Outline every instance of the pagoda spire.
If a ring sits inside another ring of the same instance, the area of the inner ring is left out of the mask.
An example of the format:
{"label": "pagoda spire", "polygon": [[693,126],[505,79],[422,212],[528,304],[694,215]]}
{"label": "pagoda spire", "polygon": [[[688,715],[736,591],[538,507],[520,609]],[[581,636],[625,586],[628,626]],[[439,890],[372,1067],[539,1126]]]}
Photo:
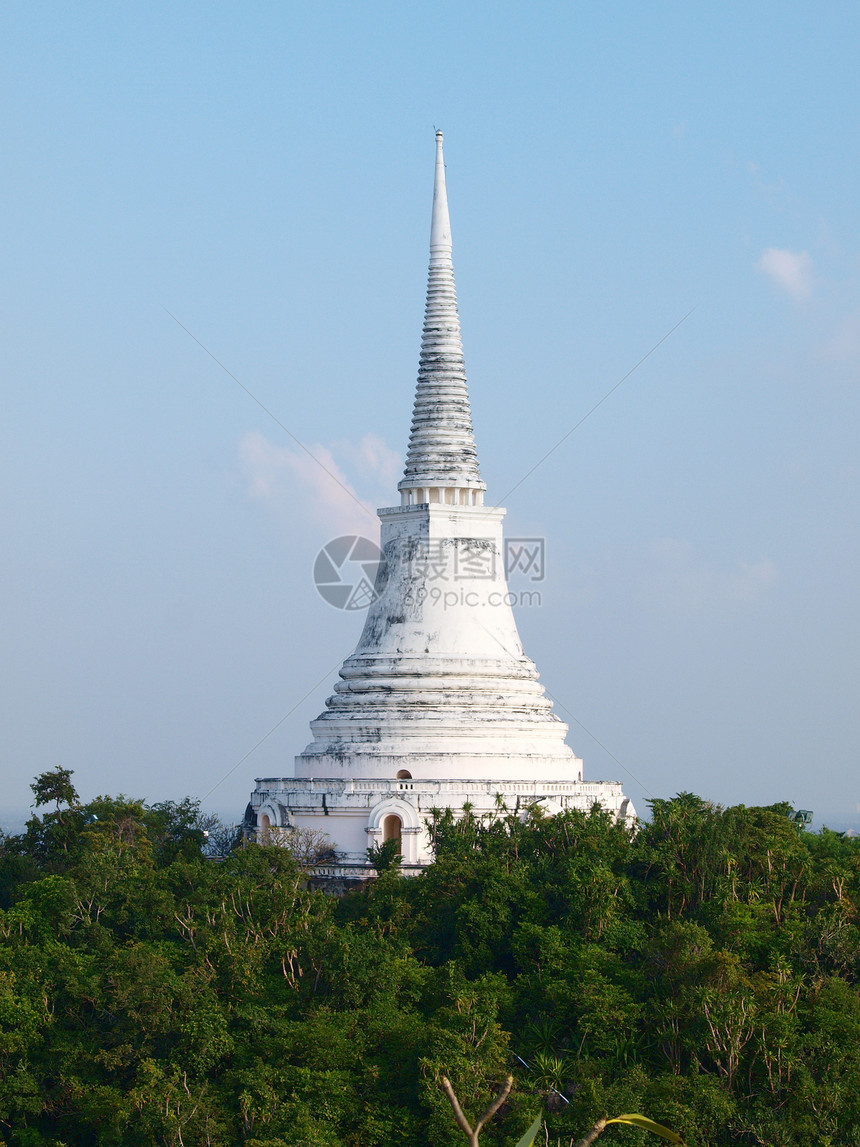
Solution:
{"label": "pagoda spire", "polygon": [[448,207],[441,131],[436,131],[436,161],[430,243],[430,256],[425,314],[412,423],[404,476],[398,487],[406,502],[415,490],[419,502],[438,501],[464,505],[479,502],[486,487],[481,478],[473,434],[453,270],[451,232]]}

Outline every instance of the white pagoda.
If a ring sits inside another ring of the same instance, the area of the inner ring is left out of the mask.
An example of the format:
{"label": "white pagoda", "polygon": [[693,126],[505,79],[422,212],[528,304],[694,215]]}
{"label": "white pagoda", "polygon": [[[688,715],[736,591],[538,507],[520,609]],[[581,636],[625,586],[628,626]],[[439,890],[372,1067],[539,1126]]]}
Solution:
{"label": "white pagoda", "polygon": [[331,862],[320,874],[343,878],[372,876],[366,849],[392,838],[399,840],[403,870],[420,868],[432,860],[427,821],[434,809],[494,815],[501,801],[510,809],[524,810],[537,802],[545,814],[600,805],[625,820],[636,815],[619,782],[583,782],[582,763],[564,741],[568,727],[554,713],[532,661],[523,653],[507,590],[502,538],[503,508],[486,506],[472,427],[455,287],[441,132],[437,132],[428,288],[413,419],[399,506],[380,509],[382,560],[364,628],[355,651],[346,659],[325,710],[311,725],[313,740],[296,759],[294,778],[258,778],[248,809],[249,827],[277,839],[298,828],[323,831],[332,842]]}

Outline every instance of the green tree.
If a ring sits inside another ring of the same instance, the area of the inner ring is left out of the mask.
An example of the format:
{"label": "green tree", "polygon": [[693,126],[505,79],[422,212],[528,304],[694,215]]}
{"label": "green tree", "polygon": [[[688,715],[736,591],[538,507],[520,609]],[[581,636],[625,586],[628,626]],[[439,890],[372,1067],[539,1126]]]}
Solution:
{"label": "green tree", "polygon": [[58,816],[62,805],[73,807],[78,804],[78,794],[71,780],[74,771],[59,766],[38,776],[30,786],[35,798],[35,804],[37,808],[55,801]]}

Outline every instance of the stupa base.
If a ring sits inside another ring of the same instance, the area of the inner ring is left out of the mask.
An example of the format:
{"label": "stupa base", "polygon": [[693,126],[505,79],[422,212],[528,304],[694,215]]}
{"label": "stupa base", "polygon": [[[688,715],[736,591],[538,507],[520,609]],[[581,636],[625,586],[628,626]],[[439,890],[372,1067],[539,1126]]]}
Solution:
{"label": "stupa base", "polygon": [[[449,809],[459,818],[468,807],[476,817],[498,815],[501,810],[524,813],[534,805],[551,816],[573,808],[588,812],[595,803],[629,824],[637,815],[620,782],[514,780],[510,781],[379,779],[329,779],[258,778],[249,804],[246,829],[259,840],[287,844],[297,835],[319,834],[321,859],[315,866],[315,877],[334,880],[361,880],[375,875],[366,851],[392,838],[399,839],[403,872],[418,871],[433,861],[429,824],[435,814]],[[333,842],[327,852],[322,835]]]}

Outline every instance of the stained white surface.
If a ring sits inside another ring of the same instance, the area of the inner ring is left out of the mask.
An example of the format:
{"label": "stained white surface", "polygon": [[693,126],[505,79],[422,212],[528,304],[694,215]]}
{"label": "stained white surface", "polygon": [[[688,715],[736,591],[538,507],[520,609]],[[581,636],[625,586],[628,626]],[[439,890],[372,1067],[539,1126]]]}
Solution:
{"label": "stained white surface", "polygon": [[259,779],[250,802],[259,822],[278,829],[313,827],[328,834],[341,862],[362,865],[367,847],[380,841],[384,816],[397,815],[403,825],[402,850],[405,863],[427,863],[432,855],[424,820],[433,806],[461,812],[466,801],[484,813],[493,810],[498,795],[514,798],[515,807],[541,801],[545,809],[588,808],[596,801],[622,816],[635,815],[619,784],[582,784],[582,763],[565,742],[567,726],[558,718],[537,679],[538,671],[523,651],[509,600],[502,532],[503,508],[460,504],[459,490],[483,488],[474,443],[457,313],[441,133],[437,133],[428,290],[412,432],[401,491],[419,491],[428,501],[380,510],[382,558],[376,588],[356,650],[345,661],[325,711],[311,724],[313,740],[295,761],[295,777]]}

